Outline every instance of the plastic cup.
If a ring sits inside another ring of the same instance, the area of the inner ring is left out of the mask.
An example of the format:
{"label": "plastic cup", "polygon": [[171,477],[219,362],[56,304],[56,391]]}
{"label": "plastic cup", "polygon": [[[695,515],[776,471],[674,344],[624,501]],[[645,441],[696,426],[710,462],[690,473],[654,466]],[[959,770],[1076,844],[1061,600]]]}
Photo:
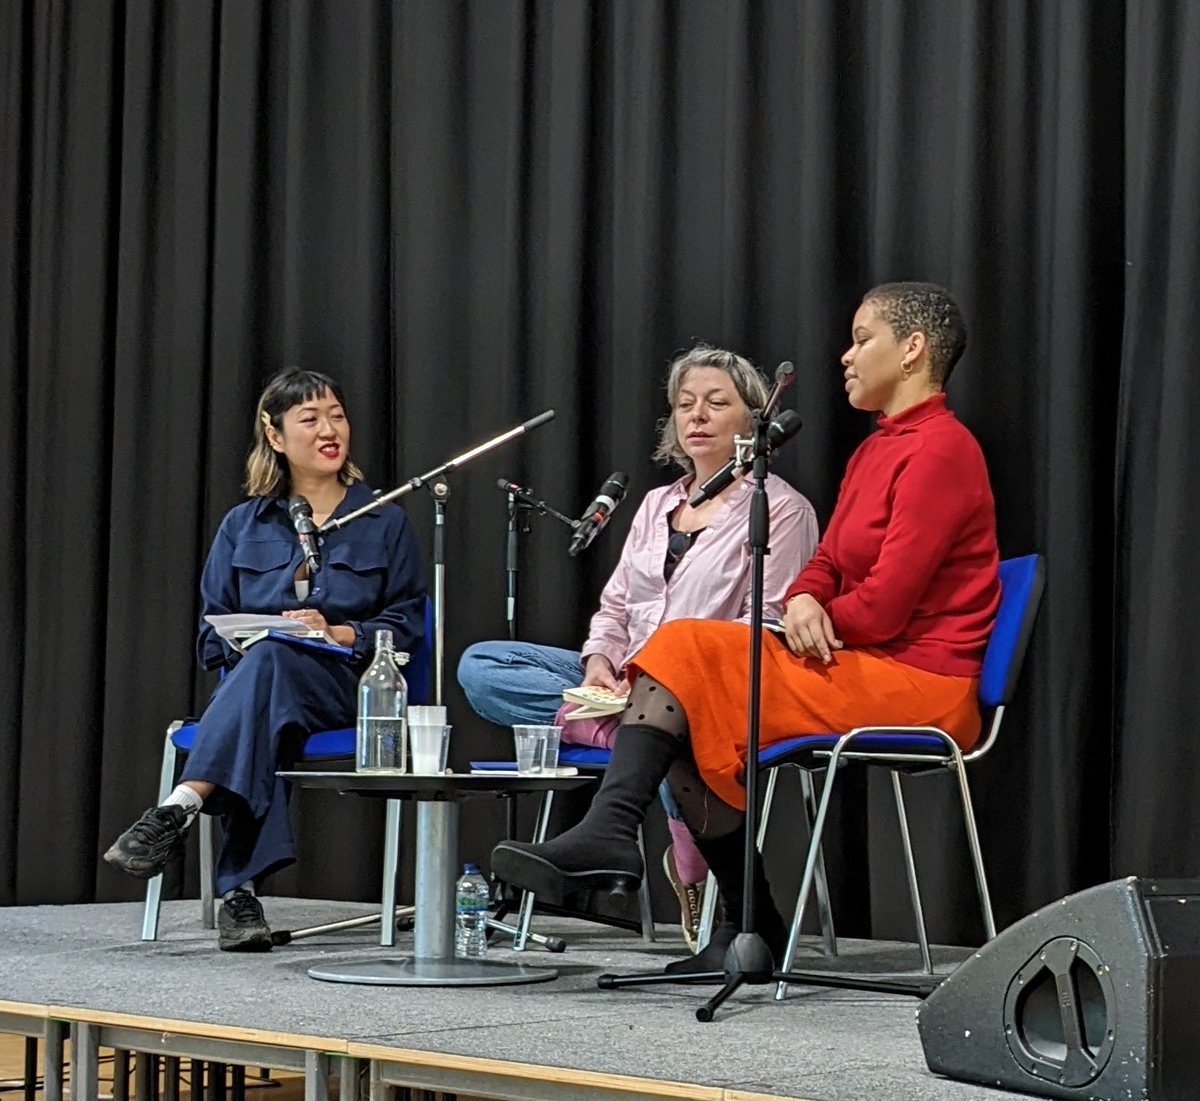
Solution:
{"label": "plastic cup", "polygon": [[545,771],[552,772],[558,767],[558,761],[562,728],[557,726],[545,727],[545,747],[543,759],[543,767]]}
{"label": "plastic cup", "polygon": [[444,773],[446,768],[451,726],[443,724],[414,724],[410,722],[408,726],[412,770],[413,774],[435,775]]}
{"label": "plastic cup", "polygon": [[444,725],[447,721],[447,711],[445,706],[435,705],[410,705],[407,709],[407,720],[410,725],[414,724],[419,726],[430,725]]}
{"label": "plastic cup", "polygon": [[547,726],[513,725],[514,743],[518,775],[537,775],[543,771],[545,750],[547,741],[546,734]]}

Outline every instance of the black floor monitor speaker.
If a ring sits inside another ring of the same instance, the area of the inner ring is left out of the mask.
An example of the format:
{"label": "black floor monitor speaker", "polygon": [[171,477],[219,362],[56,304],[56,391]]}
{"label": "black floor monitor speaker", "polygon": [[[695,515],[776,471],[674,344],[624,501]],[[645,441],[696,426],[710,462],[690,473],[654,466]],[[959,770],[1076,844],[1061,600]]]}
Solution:
{"label": "black floor monitor speaker", "polygon": [[958,967],[918,1008],[918,1027],[928,1066],[938,1074],[1044,1096],[1102,1101],[1191,1101],[1200,1098],[1200,880],[1157,880],[1132,877],[1103,884],[1056,901],[1007,928]]}

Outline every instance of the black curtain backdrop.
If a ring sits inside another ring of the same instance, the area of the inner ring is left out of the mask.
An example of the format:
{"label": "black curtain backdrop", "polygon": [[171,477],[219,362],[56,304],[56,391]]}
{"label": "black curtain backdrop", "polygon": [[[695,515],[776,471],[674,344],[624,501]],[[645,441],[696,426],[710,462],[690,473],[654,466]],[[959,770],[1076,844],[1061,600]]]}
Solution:
{"label": "black curtain backdrop", "polygon": [[[153,799],[166,723],[200,708],[209,686],[192,661],[199,570],[219,518],[238,498],[254,400],[266,377],[287,363],[333,372],[348,388],[356,453],[374,485],[386,488],[548,407],[558,412],[550,426],[454,475],[448,517],[449,673],[466,643],[503,634],[503,474],[574,513],[612,468],[631,471],[635,496],[671,477],[649,463],[667,359],[698,338],[736,348],[767,366],[794,358],[799,378],[789,397],[806,426],[777,464],[827,518],[845,459],[870,426],[844,403],[838,360],[859,295],[879,280],[927,277],[952,287],[970,320],[971,346],[951,385],[952,404],[984,444],[996,493],[1003,554],[1045,553],[1050,581],[1024,682],[997,749],[972,775],[1000,923],[1068,891],[1121,874],[1198,874],[1196,589],[1189,557],[1200,536],[1185,480],[1200,464],[1192,429],[1200,410],[1190,317],[1200,290],[1200,5],[1152,0],[867,0],[313,3],[0,0],[0,495],[10,503],[0,540],[0,902],[30,904],[133,898],[140,888],[97,862],[112,837]],[[586,557],[566,558],[566,531],[541,518],[522,541],[521,636],[576,646],[634,512],[628,505]],[[911,931],[887,792],[870,783],[843,801],[838,866],[841,929],[902,937]],[[276,890],[365,899],[377,892],[379,808],[304,792],[295,800],[303,864],[271,884]],[[935,937],[971,942],[981,936],[948,782],[921,780],[915,832]],[[472,717],[452,687],[453,763],[505,753],[506,734]],[[771,833],[769,860],[784,899],[803,839],[783,813]],[[463,858],[484,858],[503,826],[498,807],[469,808]],[[433,505],[420,493],[405,500],[429,552]]]}

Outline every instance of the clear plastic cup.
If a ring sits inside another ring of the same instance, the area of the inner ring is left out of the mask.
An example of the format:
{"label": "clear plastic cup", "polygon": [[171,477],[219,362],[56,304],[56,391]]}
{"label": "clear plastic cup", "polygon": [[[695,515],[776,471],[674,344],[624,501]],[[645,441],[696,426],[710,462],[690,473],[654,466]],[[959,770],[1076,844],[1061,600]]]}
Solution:
{"label": "clear plastic cup", "polygon": [[544,726],[513,725],[514,743],[518,775],[535,775],[543,773],[544,759],[547,740],[546,732],[548,728]]}
{"label": "clear plastic cup", "polygon": [[558,761],[562,728],[558,726],[550,726],[545,728],[546,733],[545,740],[545,747],[543,759],[543,767],[546,772],[553,772],[558,766]]}
{"label": "clear plastic cup", "polygon": [[410,761],[412,773],[429,775],[443,774],[446,769],[450,733],[452,728],[448,725],[431,723],[415,724],[410,721],[408,727],[410,750]]}

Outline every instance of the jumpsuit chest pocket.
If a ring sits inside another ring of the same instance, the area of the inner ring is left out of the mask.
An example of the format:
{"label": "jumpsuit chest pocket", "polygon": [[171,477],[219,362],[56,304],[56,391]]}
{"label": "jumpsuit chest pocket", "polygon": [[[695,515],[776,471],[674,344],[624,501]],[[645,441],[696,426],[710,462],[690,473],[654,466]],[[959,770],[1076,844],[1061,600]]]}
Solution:
{"label": "jumpsuit chest pocket", "polygon": [[235,547],[232,556],[232,564],[236,578],[242,608],[248,610],[274,610],[287,589],[291,589],[292,579],[291,562],[298,545],[286,540],[245,541]]}
{"label": "jumpsuit chest pocket", "polygon": [[385,572],[388,567],[387,547],[378,543],[341,542],[324,548],[325,563],[332,569],[345,570],[355,574],[366,575]]}
{"label": "jumpsuit chest pocket", "polygon": [[328,619],[333,623],[371,618],[389,599],[388,586],[389,572],[387,546],[383,544],[359,541],[328,544],[323,548],[326,577],[326,591],[322,607]]}

